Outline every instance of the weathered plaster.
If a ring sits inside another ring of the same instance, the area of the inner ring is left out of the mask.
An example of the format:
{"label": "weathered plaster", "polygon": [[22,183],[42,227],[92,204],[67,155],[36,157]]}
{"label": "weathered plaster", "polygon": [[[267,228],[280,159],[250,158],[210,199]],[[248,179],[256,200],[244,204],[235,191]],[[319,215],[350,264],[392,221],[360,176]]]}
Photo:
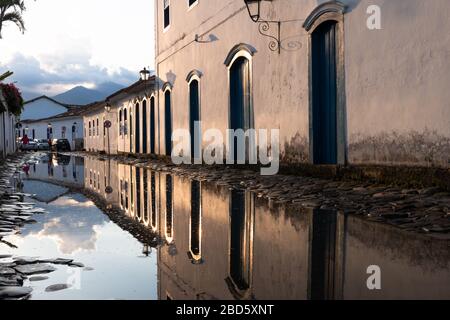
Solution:
{"label": "weathered plaster", "polygon": [[350,162],[354,164],[394,164],[426,166],[431,166],[450,167],[450,138],[443,136],[434,131],[426,129],[423,131],[417,131],[399,132],[395,131],[387,132],[383,132],[375,135],[359,134],[354,134],[350,137],[349,154]]}

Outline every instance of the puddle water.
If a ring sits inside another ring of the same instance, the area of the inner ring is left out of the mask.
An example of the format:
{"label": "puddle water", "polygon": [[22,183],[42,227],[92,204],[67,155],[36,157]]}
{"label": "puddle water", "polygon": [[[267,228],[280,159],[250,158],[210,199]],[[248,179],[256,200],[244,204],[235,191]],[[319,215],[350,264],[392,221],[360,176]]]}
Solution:
{"label": "puddle water", "polygon": [[[381,299],[450,299],[450,253],[448,241],[431,240],[387,226],[366,221],[359,218],[326,211],[311,211],[288,205],[274,205],[248,192],[228,189],[209,182],[193,181],[187,178],[95,158],[55,157],[45,155],[22,174],[23,191],[37,195],[36,199],[25,199],[48,212],[33,217],[37,222],[24,228],[21,233],[7,238],[17,249],[9,248],[0,242],[0,252],[29,257],[54,258],[70,258],[94,269],[63,267],[47,275],[49,280],[23,284],[34,288],[32,299]],[[68,191],[67,186],[82,187],[96,193],[110,205],[121,209],[124,214],[144,225],[148,231],[158,233],[161,239],[158,249],[148,248],[114,223],[86,197]],[[51,293],[44,291],[49,285],[66,283],[70,279],[79,286]],[[376,270],[372,277],[367,271]]]}

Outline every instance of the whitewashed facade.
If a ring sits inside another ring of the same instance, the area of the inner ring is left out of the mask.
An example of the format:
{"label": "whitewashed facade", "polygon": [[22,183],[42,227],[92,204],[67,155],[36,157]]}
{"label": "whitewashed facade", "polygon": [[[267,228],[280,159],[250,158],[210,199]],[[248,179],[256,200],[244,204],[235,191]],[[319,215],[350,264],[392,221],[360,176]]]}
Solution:
{"label": "whitewashed facade", "polygon": [[[242,89],[249,121],[243,126],[258,129],[280,129],[281,163],[410,165],[450,167],[450,90],[446,87],[450,80],[449,63],[450,31],[450,2],[446,0],[345,0],[337,1],[315,0],[283,0],[261,1],[260,22],[254,23],[250,18],[244,0],[198,0],[190,7],[188,1],[156,0],[156,73],[162,84],[157,96],[159,127],[158,153],[168,155],[171,144],[166,142],[173,130],[190,128],[189,102],[191,75],[197,74],[200,116],[203,132],[209,129],[218,129],[225,134],[225,130],[233,126],[230,115],[233,111],[233,70],[240,66],[245,72],[247,87]],[[330,94],[333,112],[318,113],[317,104],[324,95],[321,86],[325,81],[314,81],[315,77],[323,76],[320,72],[320,41],[326,41],[325,32],[332,35],[333,69],[334,94]],[[320,153],[332,155],[331,159],[321,159]],[[327,139],[334,140],[332,148],[327,148]],[[326,129],[331,133],[324,138]]]}
{"label": "whitewashed facade", "polygon": [[[118,127],[117,123],[118,119],[118,108],[110,107],[109,113],[105,107],[107,102],[101,102],[89,108],[89,110],[85,113],[83,118],[84,126],[84,149],[89,152],[102,152],[112,154],[117,154],[118,150]],[[105,122],[109,121],[112,125],[108,128],[105,127]]]}
{"label": "whitewashed facade", "polygon": [[20,135],[23,137],[24,133],[31,139],[68,139],[71,145],[71,150],[81,150],[83,146],[83,129],[84,131],[82,111],[85,108],[79,107],[80,109],[61,114],[57,116],[33,121],[29,120],[21,122],[22,126]]}
{"label": "whitewashed facade", "polygon": [[[7,112],[2,112],[4,113],[0,113],[0,158],[5,158],[7,155],[12,154],[17,151],[16,134],[16,125],[17,121],[16,117]],[[1,91],[0,90],[0,95],[1,103],[6,106],[6,102]]]}

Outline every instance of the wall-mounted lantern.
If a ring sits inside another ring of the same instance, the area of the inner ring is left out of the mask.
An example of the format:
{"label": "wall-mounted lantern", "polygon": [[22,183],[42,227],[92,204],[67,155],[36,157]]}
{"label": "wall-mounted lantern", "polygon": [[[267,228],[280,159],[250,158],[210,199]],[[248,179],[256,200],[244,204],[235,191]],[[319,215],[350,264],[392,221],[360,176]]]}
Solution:
{"label": "wall-mounted lantern", "polygon": [[245,4],[246,4],[249,15],[253,22],[259,22],[260,19],[261,3],[262,0],[244,0]]}
{"label": "wall-mounted lantern", "polygon": [[105,106],[105,110],[108,114],[110,112],[112,107],[110,103],[108,102],[110,101],[107,101]]}
{"label": "wall-mounted lantern", "polygon": [[149,80],[150,76],[150,71],[148,70],[144,67],[144,69],[140,71],[140,77],[142,81],[146,81]]}
{"label": "wall-mounted lantern", "polygon": [[[277,21],[261,20],[261,1],[273,1],[271,0],[244,0],[250,17],[252,21],[259,24],[258,30],[261,35],[268,37],[272,39],[269,43],[269,49],[280,54],[282,46],[281,39],[281,21]],[[276,36],[269,34],[270,29],[272,23],[277,26],[277,32]]]}

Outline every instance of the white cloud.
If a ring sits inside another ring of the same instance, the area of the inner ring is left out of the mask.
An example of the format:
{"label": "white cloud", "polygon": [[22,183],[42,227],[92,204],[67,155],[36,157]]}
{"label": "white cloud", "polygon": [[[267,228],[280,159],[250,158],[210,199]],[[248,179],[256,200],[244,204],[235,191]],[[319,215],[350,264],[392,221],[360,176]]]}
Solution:
{"label": "white cloud", "polygon": [[148,0],[134,0],[124,5],[124,0],[66,0],[62,1],[48,0],[31,1],[26,0],[27,10],[24,15],[27,30],[23,36],[14,25],[8,24],[3,30],[3,38],[0,42],[0,70],[11,69],[15,72],[14,80],[26,91],[34,92],[49,89],[42,94],[54,94],[56,90],[68,88],[74,85],[95,84],[107,81],[112,81],[126,85],[138,79],[138,71],[145,66],[153,68],[154,55],[153,12],[154,1]]}

